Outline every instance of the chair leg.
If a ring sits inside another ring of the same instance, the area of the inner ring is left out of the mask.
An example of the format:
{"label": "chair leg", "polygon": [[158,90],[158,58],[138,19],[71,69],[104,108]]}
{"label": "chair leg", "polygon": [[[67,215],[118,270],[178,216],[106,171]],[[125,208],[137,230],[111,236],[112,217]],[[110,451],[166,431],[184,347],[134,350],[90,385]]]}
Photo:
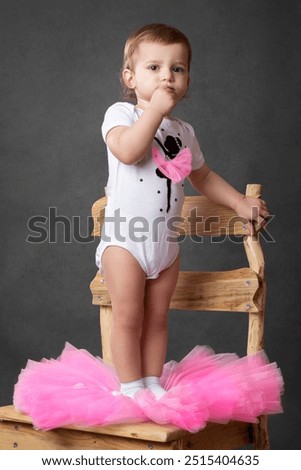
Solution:
{"label": "chair leg", "polygon": [[252,426],[253,434],[253,440],[254,448],[258,450],[269,450],[270,448],[269,438],[268,433],[268,420],[266,415],[259,416],[259,420],[258,424]]}
{"label": "chair leg", "polygon": [[110,342],[111,333],[112,325],[112,306],[100,306],[100,329],[101,333],[102,353],[102,357],[104,361],[110,364],[113,364],[112,358]]}

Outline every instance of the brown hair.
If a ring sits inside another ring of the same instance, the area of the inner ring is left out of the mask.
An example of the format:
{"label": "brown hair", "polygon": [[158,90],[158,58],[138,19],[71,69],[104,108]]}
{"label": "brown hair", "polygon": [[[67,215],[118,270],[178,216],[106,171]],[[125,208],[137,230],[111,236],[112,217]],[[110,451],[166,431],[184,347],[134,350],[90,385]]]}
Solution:
{"label": "brown hair", "polygon": [[[142,42],[150,42],[167,45],[172,44],[182,44],[186,47],[188,55],[188,68],[190,65],[192,53],[190,44],[186,36],[182,32],[175,28],[165,24],[158,23],[148,24],[133,32],[129,37],[126,42],[124,49],[123,65],[122,70],[127,69],[133,69],[133,55]],[[135,99],[136,97],[135,92],[131,89],[127,87],[123,80],[121,72],[121,77],[120,77],[124,92],[124,98]]]}

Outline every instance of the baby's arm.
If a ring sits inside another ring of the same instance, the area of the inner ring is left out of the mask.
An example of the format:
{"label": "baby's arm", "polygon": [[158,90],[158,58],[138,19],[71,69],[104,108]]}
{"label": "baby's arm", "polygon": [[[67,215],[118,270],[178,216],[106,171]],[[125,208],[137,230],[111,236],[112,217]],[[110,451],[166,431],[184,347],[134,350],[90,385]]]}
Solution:
{"label": "baby's arm", "polygon": [[200,169],[192,171],[189,177],[190,182],[197,191],[202,193],[212,201],[229,207],[235,211],[240,216],[250,221],[255,220],[259,223],[262,223],[263,219],[269,215],[269,212],[266,204],[263,200],[253,197],[247,197],[239,192],[221,177],[210,169],[205,163]]}
{"label": "baby's arm", "polygon": [[152,143],[157,130],[163,118],[170,113],[171,109],[175,106],[176,100],[172,89],[162,87],[155,91],[150,101],[146,103],[144,111],[140,118],[130,127],[124,126],[117,126],[109,131],[106,138],[106,143],[113,154],[122,162],[126,164],[133,164],[138,162],[143,157],[150,147]]}

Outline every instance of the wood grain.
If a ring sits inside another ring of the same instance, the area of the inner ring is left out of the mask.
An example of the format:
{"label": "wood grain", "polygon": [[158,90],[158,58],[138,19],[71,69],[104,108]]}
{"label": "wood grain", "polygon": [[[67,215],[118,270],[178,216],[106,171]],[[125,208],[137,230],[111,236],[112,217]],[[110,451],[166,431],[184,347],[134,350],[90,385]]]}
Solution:
{"label": "wood grain", "polygon": [[[258,278],[255,272],[249,268],[241,268],[236,270],[217,272],[180,272],[177,284],[170,303],[170,308],[183,310],[218,311],[258,312],[257,297],[257,293],[259,286]],[[100,273],[97,273],[90,285],[92,296],[92,304],[97,305],[110,306],[111,302],[104,278]]]}
{"label": "wood grain", "polygon": [[103,450],[142,450],[213,449],[222,449],[239,448],[251,442],[250,424],[233,421],[225,424],[208,423],[206,427],[197,433],[192,434],[186,431],[170,425],[166,426],[149,422],[137,424],[124,424],[109,426],[98,426],[86,427],[74,425],[48,431],[42,431],[33,428],[30,417],[16,411],[13,406],[0,407],[0,450],[94,450],[98,449]]}

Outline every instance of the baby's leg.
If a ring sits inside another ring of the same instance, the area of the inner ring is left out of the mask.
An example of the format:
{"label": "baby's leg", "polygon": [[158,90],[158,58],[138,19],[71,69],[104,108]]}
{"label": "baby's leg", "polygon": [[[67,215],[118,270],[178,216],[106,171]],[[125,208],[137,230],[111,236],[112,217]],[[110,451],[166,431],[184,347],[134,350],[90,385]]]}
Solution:
{"label": "baby's leg", "polygon": [[[142,353],[142,370],[143,376],[150,378],[144,382],[149,383],[151,388],[155,385],[156,379],[161,376],[166,355],[167,341],[167,320],[170,300],[177,282],[179,270],[179,257],[168,269],[161,272],[157,279],[151,279],[146,281],[144,306],[145,304],[145,313],[143,327],[141,347]],[[161,394],[158,388],[158,397]]]}
{"label": "baby's leg", "polygon": [[140,341],[144,310],[144,293],[146,276],[140,265],[134,256],[128,250],[115,246],[110,246],[104,252],[102,258],[102,265],[108,290],[110,295],[112,305],[113,321],[111,339],[111,346],[113,362],[120,382],[126,383],[138,380],[142,378],[141,363]]}

